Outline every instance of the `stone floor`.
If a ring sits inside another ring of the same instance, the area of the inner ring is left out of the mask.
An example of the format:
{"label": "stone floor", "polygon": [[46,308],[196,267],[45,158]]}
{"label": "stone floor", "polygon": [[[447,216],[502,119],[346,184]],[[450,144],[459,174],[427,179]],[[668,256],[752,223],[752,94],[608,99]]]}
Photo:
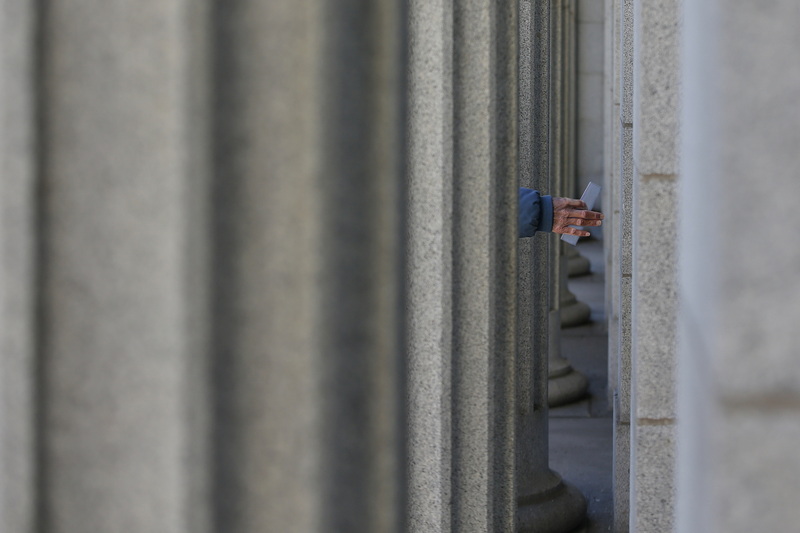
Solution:
{"label": "stone floor", "polygon": [[581,300],[592,308],[592,322],[586,325],[562,330],[562,353],[571,362],[573,367],[589,379],[589,396],[583,401],[550,410],[550,466],[568,481],[579,488],[587,498],[589,523],[584,531],[588,533],[611,532],[613,524],[612,467],[612,416],[607,397],[607,332],[604,308],[604,268],[602,239],[581,240],[577,249],[592,262],[592,274],[569,279],[569,289]]}

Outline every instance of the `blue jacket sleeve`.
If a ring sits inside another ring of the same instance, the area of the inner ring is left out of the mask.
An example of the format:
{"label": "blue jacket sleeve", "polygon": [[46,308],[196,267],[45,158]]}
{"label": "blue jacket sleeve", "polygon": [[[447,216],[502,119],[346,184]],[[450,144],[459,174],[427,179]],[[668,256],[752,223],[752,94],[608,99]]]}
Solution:
{"label": "blue jacket sleeve", "polygon": [[536,231],[548,232],[552,231],[553,218],[553,205],[551,196],[540,195],[538,191],[520,187],[519,192],[518,231],[519,237],[530,237],[534,235]]}

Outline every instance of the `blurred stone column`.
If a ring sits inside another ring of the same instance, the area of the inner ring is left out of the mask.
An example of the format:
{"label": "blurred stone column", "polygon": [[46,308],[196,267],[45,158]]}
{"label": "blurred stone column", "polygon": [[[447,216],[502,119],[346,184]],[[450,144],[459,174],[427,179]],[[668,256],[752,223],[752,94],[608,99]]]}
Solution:
{"label": "blurred stone column", "polygon": [[215,368],[218,470],[215,477],[217,520],[231,531],[402,531],[404,511],[404,430],[403,261],[404,107],[405,12],[401,1],[379,0],[366,11],[355,1],[325,5],[310,0],[299,3],[247,1],[215,12],[217,27],[216,171],[217,291],[215,301]]}
{"label": "blurred stone column", "polygon": [[207,193],[209,189],[207,12],[201,4],[186,5],[178,1],[148,1],[122,5],[83,1],[44,4],[9,0],[2,3],[0,62],[2,229],[2,362],[0,528],[5,532],[56,531],[60,532],[209,531],[207,414],[211,403],[206,376],[208,333]]}
{"label": "blurred stone column", "polygon": [[[573,530],[584,521],[586,505],[582,495],[549,467],[548,410],[548,356],[550,352],[551,264],[551,238],[545,234],[520,241],[519,312],[519,334],[517,372],[517,487],[519,532],[565,533]],[[550,98],[552,15],[551,1],[521,0],[520,5],[520,185],[544,191],[550,190],[551,160],[551,140],[550,123],[552,114]]]}
{"label": "blurred stone column", "polygon": [[38,319],[39,245],[36,238],[39,227],[39,185],[40,163],[37,146],[40,135],[38,124],[38,94],[41,89],[37,76],[39,67],[37,46],[39,21],[35,3],[24,0],[4,0],[0,13],[0,275],[0,339],[2,350],[0,361],[0,482],[0,529],[13,533],[27,533],[37,530],[39,459],[37,435],[39,323]]}
{"label": "blurred stone column", "polygon": [[[85,532],[403,531],[404,489],[402,243],[403,14],[399,2],[379,1],[369,10],[322,7],[316,2],[238,2],[208,10],[203,3],[163,0],[124,4],[78,1],[44,3],[36,13],[20,2],[4,2],[2,48],[2,185],[16,209],[3,213],[3,339],[16,350],[3,364],[3,380],[20,382],[3,399],[2,462],[16,473],[2,479],[2,531],[12,533],[32,531]],[[18,435],[8,433],[8,421],[24,430]]]}
{"label": "blurred stone column", "polygon": [[[553,160],[552,183],[551,193],[556,196],[566,196],[566,191],[574,187],[568,173],[574,170],[572,159],[574,153],[572,139],[574,133],[571,118],[571,85],[574,80],[571,69],[573,48],[570,44],[572,33],[570,29],[574,22],[574,12],[571,8],[571,0],[560,0],[553,4],[555,8],[551,14],[553,22],[551,57],[552,64],[551,103],[554,120],[552,121],[553,143],[551,147]],[[590,312],[588,305],[577,300],[567,287],[567,261],[564,251],[566,245],[560,240],[558,235],[551,235],[554,249],[552,283],[551,289],[553,293],[551,303],[553,307],[551,315],[549,378],[549,402],[552,407],[575,401],[585,396],[589,381],[581,373],[577,372],[561,354],[561,327],[578,325],[589,320]]]}
{"label": "blurred stone column", "polygon": [[633,200],[633,233],[631,435],[631,529],[640,533],[668,533],[674,530],[676,427],[675,381],[677,289],[677,232],[680,100],[680,0],[634,0],[634,13]]}
{"label": "blurred stone column", "polygon": [[740,533],[755,531],[794,531],[800,521],[800,424],[800,367],[797,363],[797,328],[800,315],[800,250],[794,224],[783,225],[782,214],[795,212],[800,186],[797,174],[800,167],[800,107],[796,104],[800,86],[800,66],[796,58],[800,37],[797,27],[800,6],[792,0],[781,0],[764,4],[723,1],[715,4],[684,2],[684,97],[679,236],[680,271],[679,454],[677,530],[681,532]]}

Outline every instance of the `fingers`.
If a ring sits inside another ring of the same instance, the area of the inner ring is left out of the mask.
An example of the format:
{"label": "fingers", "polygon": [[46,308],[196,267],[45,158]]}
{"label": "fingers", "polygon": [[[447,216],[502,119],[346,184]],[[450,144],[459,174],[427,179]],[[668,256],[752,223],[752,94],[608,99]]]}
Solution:
{"label": "fingers", "polygon": [[602,223],[602,219],[588,219],[575,217],[563,218],[559,217],[558,221],[559,225],[563,225],[592,226],[600,226]]}
{"label": "fingers", "polygon": [[595,211],[583,210],[570,210],[562,213],[558,213],[557,217],[564,216],[572,218],[577,218],[581,219],[590,220],[596,219],[600,220],[604,219],[604,214]]}
{"label": "fingers", "polygon": [[571,235],[575,235],[581,237],[589,237],[591,232],[584,230],[568,226],[553,227],[553,233],[566,234]]}
{"label": "fingers", "polygon": [[570,210],[572,211],[558,213],[555,217],[555,221],[556,225],[601,226],[604,215],[598,212],[583,210]]}

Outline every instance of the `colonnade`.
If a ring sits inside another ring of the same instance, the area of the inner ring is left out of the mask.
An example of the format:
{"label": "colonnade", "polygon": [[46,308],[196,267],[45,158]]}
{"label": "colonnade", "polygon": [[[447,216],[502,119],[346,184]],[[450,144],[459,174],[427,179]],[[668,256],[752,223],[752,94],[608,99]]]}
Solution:
{"label": "colonnade", "polygon": [[[0,529],[7,533],[162,532],[506,532],[569,533],[585,522],[584,497],[550,468],[548,453],[548,383],[570,374],[558,348],[567,260],[555,235],[517,239],[517,186],[573,196],[576,153],[575,0],[394,0],[193,2],[182,0],[33,2],[1,0],[0,24]],[[798,168],[798,9],[795,1],[690,3],[673,0],[606,0],[605,223],[610,392],[614,400],[615,530],[645,533],[787,531],[797,524],[799,375],[794,359],[798,303],[798,240],[781,224],[800,195]]]}
{"label": "colonnade", "polygon": [[5,0],[2,12],[2,312],[2,401],[0,525],[7,532],[338,531],[570,531],[584,520],[585,499],[547,465],[547,353],[557,346],[559,255],[555,238],[540,236],[517,247],[517,189],[521,182],[547,193],[564,191],[568,149],[569,85],[564,82],[573,2],[464,1],[280,2],[203,3],[175,0],[114,4],[97,2],[39,3]]}
{"label": "colonnade", "polygon": [[147,0],[139,3],[3,1],[2,40],[2,400],[0,527],[4,532],[404,531],[405,455],[404,243],[404,100],[405,14],[401,2],[379,1],[370,9],[323,9],[319,2],[240,2],[214,5],[178,0]]}

